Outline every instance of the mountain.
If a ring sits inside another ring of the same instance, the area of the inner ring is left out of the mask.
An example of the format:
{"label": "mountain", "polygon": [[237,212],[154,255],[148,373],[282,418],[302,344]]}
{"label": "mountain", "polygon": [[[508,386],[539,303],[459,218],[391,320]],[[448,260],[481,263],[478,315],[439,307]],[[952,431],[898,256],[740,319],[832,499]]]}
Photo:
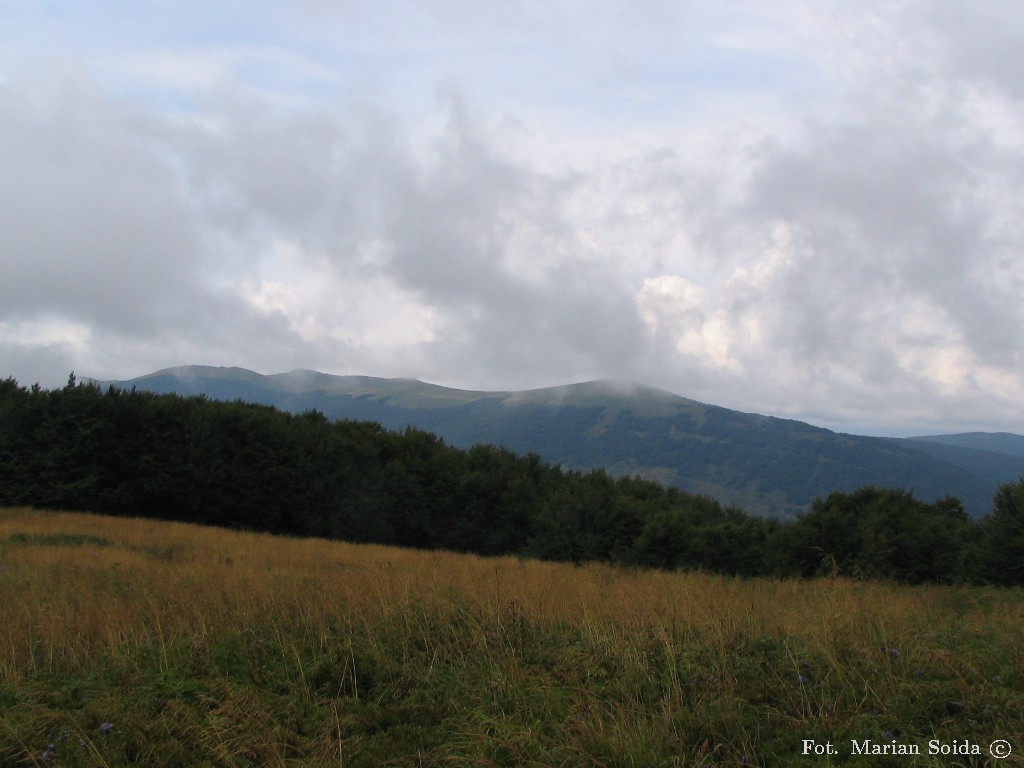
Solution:
{"label": "mountain", "polygon": [[972,432],[955,434],[922,436],[908,438],[917,441],[959,447],[1024,458],[1024,436],[1002,432],[996,433]]}
{"label": "mountain", "polygon": [[1024,474],[1024,456],[1011,452],[1015,445],[1024,446],[1024,436],[949,442],[953,436],[906,439],[876,438],[837,433],[797,421],[739,412],[690,400],[656,388],[628,382],[602,380],[526,391],[486,392],[451,389],[414,380],[332,375],[302,370],[266,376],[243,369],[192,366],[162,370],[133,380],[104,382],[100,385],[268,404],[294,413],[316,408],[328,417],[375,421],[392,430],[413,426],[435,432],[453,445],[465,448],[478,443],[498,444],[520,453],[535,452],[546,460],[575,470],[603,467],[613,475],[636,475],[709,496],[757,515],[787,517],[807,510],[812,500],[836,491],[851,491],[866,485],[905,488],[929,503],[949,494],[958,497],[972,516],[987,514],[998,483],[1014,481]]}

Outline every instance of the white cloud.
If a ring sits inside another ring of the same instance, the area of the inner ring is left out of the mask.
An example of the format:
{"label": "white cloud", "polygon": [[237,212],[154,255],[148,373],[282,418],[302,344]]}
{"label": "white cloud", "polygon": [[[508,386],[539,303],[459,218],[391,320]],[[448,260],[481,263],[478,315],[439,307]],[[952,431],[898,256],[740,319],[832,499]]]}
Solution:
{"label": "white cloud", "polygon": [[698,358],[699,364],[740,373],[742,366],[731,354],[733,330],[728,319],[722,313],[715,311],[708,312],[704,306],[704,289],[677,275],[663,275],[645,280],[636,298],[640,315],[652,335],[657,339],[669,341],[669,351]]}
{"label": "white cloud", "polygon": [[435,341],[440,327],[439,318],[433,309],[383,275],[350,282],[333,275],[326,256],[305,254],[300,244],[293,242],[274,243],[275,267],[288,273],[278,280],[260,280],[241,284],[241,297],[255,309],[269,318],[282,317],[289,330],[311,348],[328,348],[337,341],[347,346],[388,354]]}
{"label": "white cloud", "polygon": [[0,322],[0,345],[19,346],[29,349],[35,347],[51,347],[64,348],[80,352],[86,348],[92,336],[90,328],[84,324],[71,322],[55,317],[41,317],[33,319],[17,320]]}

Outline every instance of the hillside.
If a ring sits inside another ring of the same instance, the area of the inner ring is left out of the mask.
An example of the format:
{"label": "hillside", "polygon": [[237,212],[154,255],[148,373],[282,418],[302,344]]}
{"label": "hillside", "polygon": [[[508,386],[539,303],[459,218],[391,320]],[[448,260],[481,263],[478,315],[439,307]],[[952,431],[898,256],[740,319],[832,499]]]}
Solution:
{"label": "hillside", "polygon": [[548,464],[536,454],[521,455],[489,444],[460,449],[421,429],[386,430],[374,422],[327,418],[314,410],[295,415],[268,405],[95,386],[71,381],[62,389],[25,388],[10,379],[0,382],[0,505],[79,510],[128,517],[137,516],[296,535],[409,547],[582,562],[601,561],[643,567],[696,569],[737,576],[813,576],[839,573],[911,583],[968,581],[1007,584],[1024,582],[1024,571],[1006,564],[1020,561],[1019,511],[1024,509],[1024,482],[1000,484],[988,516],[973,522],[954,498],[925,503],[906,490],[864,487],[852,492],[832,491],[786,524],[721,505],[716,499],[632,476],[613,478],[604,470],[576,471]]}
{"label": "hillside", "polygon": [[[905,586],[847,580],[743,580],[707,575],[550,563],[515,557],[493,558],[274,536],[142,519],[0,508],[0,650],[0,765],[93,768],[212,766],[624,766],[794,766],[825,764],[801,754],[804,738],[842,746],[893,731],[908,745],[970,739],[985,748],[995,737],[1022,743],[1020,712],[1024,709],[1019,591]],[[943,765],[947,760],[875,759],[850,765]]]}
{"label": "hillside", "polygon": [[973,432],[967,433],[921,436],[909,438],[911,440],[930,445],[938,444],[1024,458],[1024,436],[1002,432],[994,433]]}
{"label": "hillside", "polygon": [[691,400],[651,387],[624,382],[598,381],[520,392],[477,392],[446,388],[414,380],[330,375],[305,370],[266,376],[242,369],[193,366],[164,370],[132,380],[103,382],[121,388],[137,388],[160,393],[203,394],[213,398],[269,404],[296,413],[315,408],[329,417],[375,421],[392,430],[411,425],[436,433],[455,446],[466,447],[481,443],[500,445],[518,453],[537,452],[545,461],[576,469],[606,468],[614,476],[634,475],[710,496],[754,514],[785,518],[805,511],[813,499],[869,485],[906,488],[928,502],[953,494],[974,517],[988,512],[996,486],[1024,475],[1024,455],[978,451],[975,443],[945,444],[933,439],[898,440],[841,434],[797,421],[739,412]]}

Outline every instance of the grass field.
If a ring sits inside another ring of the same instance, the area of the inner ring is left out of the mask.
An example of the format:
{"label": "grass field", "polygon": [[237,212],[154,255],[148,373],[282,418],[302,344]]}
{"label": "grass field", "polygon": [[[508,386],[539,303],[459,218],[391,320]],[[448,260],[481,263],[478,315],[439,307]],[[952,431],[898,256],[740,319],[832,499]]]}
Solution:
{"label": "grass field", "polygon": [[[1019,590],[899,586],[841,580],[769,581],[477,557],[275,537],[139,519],[10,509],[0,510],[0,765],[119,766],[826,766],[1023,765],[1024,748],[1024,594]],[[859,755],[851,743],[916,747],[921,755]],[[989,745],[1004,738],[1014,752],[999,762],[989,756]],[[928,754],[931,740],[942,751],[979,748],[981,755]],[[836,754],[804,755],[806,739]]]}

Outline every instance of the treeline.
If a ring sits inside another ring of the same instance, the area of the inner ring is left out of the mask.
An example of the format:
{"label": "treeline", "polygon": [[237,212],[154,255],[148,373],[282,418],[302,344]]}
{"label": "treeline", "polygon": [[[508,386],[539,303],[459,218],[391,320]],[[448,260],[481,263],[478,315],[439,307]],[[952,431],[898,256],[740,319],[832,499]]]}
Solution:
{"label": "treeline", "polygon": [[999,487],[991,515],[973,522],[953,497],[928,505],[904,490],[867,488],[815,501],[807,513],[788,523],[754,517],[711,499],[635,478],[613,478],[603,471],[577,472],[546,464],[535,453],[523,456],[490,445],[458,450],[423,430],[389,431],[374,423],[327,419],[315,410],[294,416],[267,406],[94,387],[74,382],[61,389],[25,388],[12,379],[0,382],[0,505],[25,505],[185,521],[287,534],[491,554],[513,554],[565,561],[608,561],[645,567],[697,569],[746,576],[813,576],[833,573],[905,581],[1024,583],[1024,481]]}

